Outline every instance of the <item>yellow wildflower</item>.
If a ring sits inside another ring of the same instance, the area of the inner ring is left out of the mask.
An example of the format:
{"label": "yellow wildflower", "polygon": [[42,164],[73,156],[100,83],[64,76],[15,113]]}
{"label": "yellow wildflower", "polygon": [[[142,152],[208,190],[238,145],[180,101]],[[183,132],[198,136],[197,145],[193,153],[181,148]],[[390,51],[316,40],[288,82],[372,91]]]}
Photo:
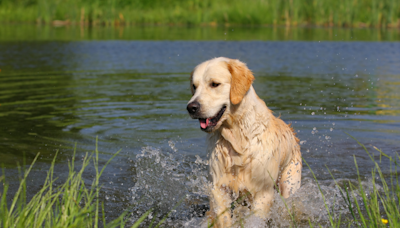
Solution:
{"label": "yellow wildflower", "polygon": [[388,220],[383,218],[381,219],[382,223],[387,224],[388,222]]}

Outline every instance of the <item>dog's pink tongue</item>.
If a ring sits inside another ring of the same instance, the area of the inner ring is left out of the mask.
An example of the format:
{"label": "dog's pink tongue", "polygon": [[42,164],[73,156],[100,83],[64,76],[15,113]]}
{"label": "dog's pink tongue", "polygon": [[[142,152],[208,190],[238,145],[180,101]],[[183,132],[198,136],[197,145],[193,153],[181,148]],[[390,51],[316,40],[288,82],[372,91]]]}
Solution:
{"label": "dog's pink tongue", "polygon": [[202,129],[204,129],[208,126],[209,122],[209,119],[199,119],[200,125]]}

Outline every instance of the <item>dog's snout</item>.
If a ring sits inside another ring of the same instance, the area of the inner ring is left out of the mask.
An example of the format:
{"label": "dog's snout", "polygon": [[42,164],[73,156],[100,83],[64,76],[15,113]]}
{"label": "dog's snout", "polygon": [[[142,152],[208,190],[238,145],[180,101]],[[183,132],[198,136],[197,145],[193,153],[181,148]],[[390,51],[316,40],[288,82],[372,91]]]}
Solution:
{"label": "dog's snout", "polygon": [[195,114],[200,108],[200,103],[196,101],[194,101],[192,102],[187,105],[187,109],[190,114]]}

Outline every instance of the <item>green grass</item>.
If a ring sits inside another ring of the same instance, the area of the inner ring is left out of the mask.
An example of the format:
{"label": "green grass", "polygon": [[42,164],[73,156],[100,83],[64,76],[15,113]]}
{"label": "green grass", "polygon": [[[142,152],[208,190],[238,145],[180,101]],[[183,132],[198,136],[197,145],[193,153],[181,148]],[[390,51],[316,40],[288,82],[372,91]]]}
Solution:
{"label": "green grass", "polygon": [[275,0],[221,0],[217,1],[209,0],[50,0],[0,0],[0,22],[16,22],[51,23],[56,20],[66,21],[66,23],[79,24],[105,25],[156,24],[186,24],[190,25],[207,24],[235,24],[258,25],[284,25],[293,26],[300,25],[374,27],[400,27],[400,2],[396,0],[348,0],[344,1],[330,0],[289,0],[285,1]]}
{"label": "green grass", "polygon": [[[329,216],[329,224],[333,227],[342,227],[343,225],[351,227],[400,227],[400,206],[399,202],[400,196],[400,185],[398,175],[400,156],[397,154],[395,158],[387,155],[377,148],[373,147],[380,153],[379,161],[376,161],[373,155],[369,152],[365,146],[350,135],[349,136],[356,140],[359,145],[362,146],[374,164],[371,171],[372,185],[372,192],[365,189],[362,184],[361,177],[358,170],[358,164],[354,155],[354,162],[357,169],[358,181],[358,186],[348,182],[343,185],[339,185],[333,177],[332,173],[331,173],[336,185],[340,191],[341,196],[345,202],[351,219],[345,219],[333,213],[333,212],[325,202],[326,209]],[[389,158],[390,168],[389,174],[384,174],[381,169],[380,164],[383,156],[385,160]],[[318,181],[311,169],[310,170],[319,187]],[[375,183],[378,178],[380,183]],[[324,199],[321,188],[320,191]],[[357,195],[359,196],[359,200],[357,200]],[[315,225],[310,223],[311,227]]]}
{"label": "green grass", "polygon": [[[38,156],[35,159],[29,169],[24,172],[19,187],[13,196],[8,196],[9,185],[7,184],[5,176],[0,176],[0,184],[3,185],[3,192],[0,192],[0,228],[17,227],[94,227],[124,227],[126,224],[128,211],[121,214],[118,218],[106,224],[105,218],[104,205],[99,200],[100,185],[99,180],[107,165],[119,152],[115,153],[100,170],[98,166],[98,151],[96,146],[95,152],[91,154],[86,153],[86,155],[83,159],[80,170],[76,170],[74,165],[75,149],[71,162],[69,162],[69,172],[68,176],[63,184],[56,186],[55,182],[57,178],[53,177],[55,161],[57,154],[54,158],[42,188],[27,203],[27,178]],[[90,186],[84,183],[82,175],[90,163],[93,163],[95,171],[95,176]],[[150,213],[153,210],[149,210],[142,215],[131,227],[138,227]],[[7,204],[8,197],[12,197],[11,204]],[[161,221],[158,226],[163,222]]]}

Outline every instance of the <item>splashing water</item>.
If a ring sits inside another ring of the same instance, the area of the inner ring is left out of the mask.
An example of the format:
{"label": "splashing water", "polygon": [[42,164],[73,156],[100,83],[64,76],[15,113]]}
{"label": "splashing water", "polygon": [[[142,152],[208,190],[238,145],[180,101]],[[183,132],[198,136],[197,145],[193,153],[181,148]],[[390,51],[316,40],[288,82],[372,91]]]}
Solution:
{"label": "splashing water", "polygon": [[191,157],[176,153],[177,150],[172,142],[168,142],[173,152],[171,153],[165,153],[159,149],[148,147],[143,148],[140,154],[136,155],[136,162],[134,166],[136,169],[136,182],[133,188],[129,189],[132,193],[132,200],[135,205],[134,211],[137,215],[136,219],[143,213],[151,208],[155,208],[158,215],[159,219],[172,210],[175,205],[181,200],[183,200],[182,204],[173,211],[166,225],[176,225],[178,221],[183,221],[189,219],[194,216],[203,216],[206,210],[207,200],[207,189],[208,180],[207,161],[203,161],[200,157],[196,155],[196,161]]}
{"label": "splashing water", "polygon": [[[207,227],[207,219],[204,214],[209,208],[208,200],[210,185],[208,178],[208,162],[197,155],[191,156],[182,155],[171,141],[169,141],[172,152],[165,152],[160,149],[149,147],[142,148],[141,153],[136,156],[135,166],[136,174],[134,187],[130,189],[134,215],[133,221],[139,218],[143,213],[152,208],[156,209],[147,220],[148,224],[155,215],[155,221],[160,221],[168,212],[172,212],[164,223],[168,227]],[[305,169],[303,173],[302,186],[296,193],[283,201],[279,193],[275,192],[274,201],[267,222],[253,215],[247,206],[237,206],[233,216],[233,222],[244,227],[288,227],[293,225],[293,219],[298,227],[309,227],[309,222],[329,227],[329,216],[325,206],[326,202],[332,216],[336,217],[340,215],[342,219],[351,216],[338,187],[333,180],[326,180],[319,183],[325,198],[325,203],[317,184],[315,180],[310,177],[310,171]],[[361,182],[367,192],[372,190],[372,180]],[[356,200],[361,201],[361,196],[355,191]],[[340,186],[349,180],[337,180]],[[181,204],[173,210],[174,206],[182,199]],[[289,216],[288,209],[293,216]],[[354,185],[358,183],[352,181]]]}

